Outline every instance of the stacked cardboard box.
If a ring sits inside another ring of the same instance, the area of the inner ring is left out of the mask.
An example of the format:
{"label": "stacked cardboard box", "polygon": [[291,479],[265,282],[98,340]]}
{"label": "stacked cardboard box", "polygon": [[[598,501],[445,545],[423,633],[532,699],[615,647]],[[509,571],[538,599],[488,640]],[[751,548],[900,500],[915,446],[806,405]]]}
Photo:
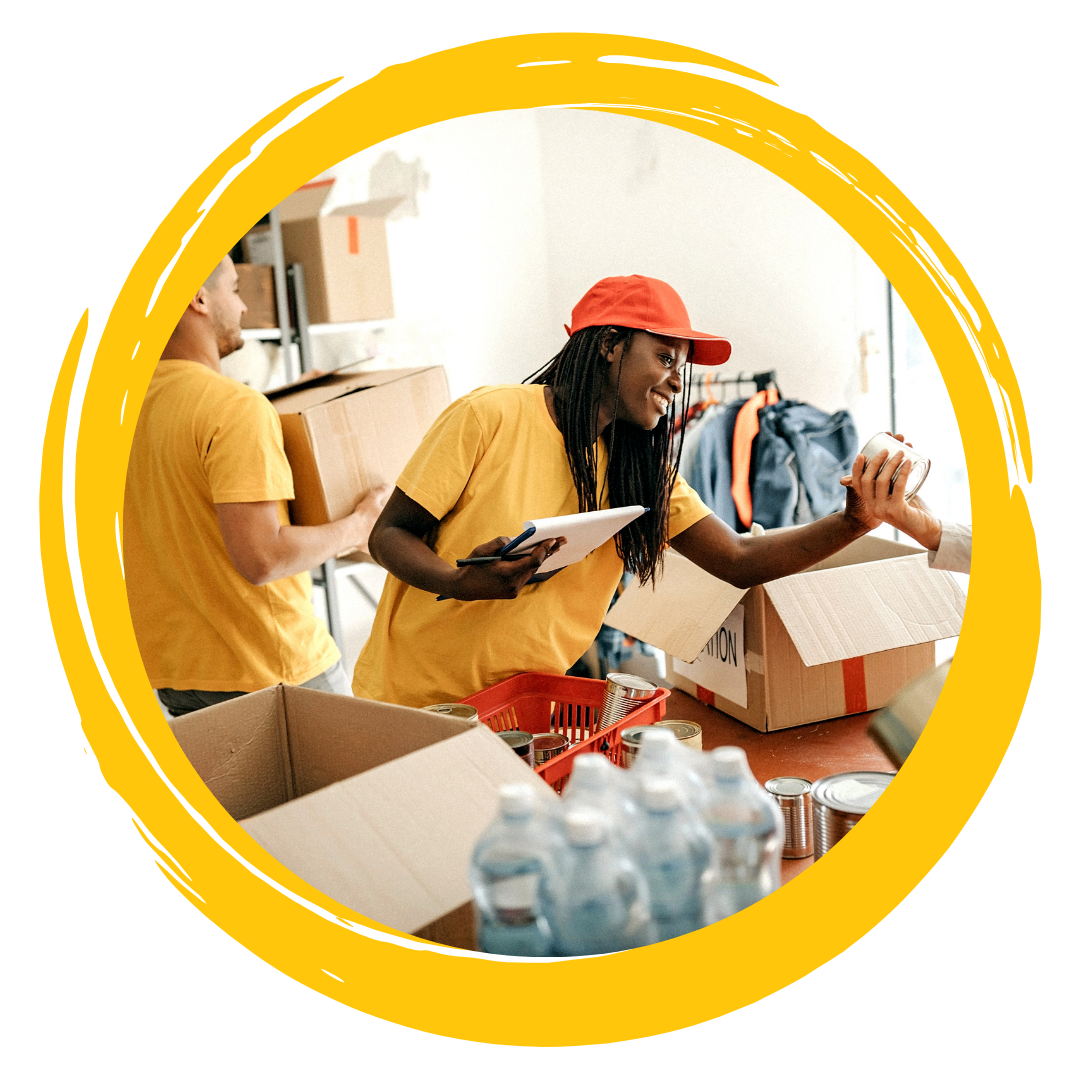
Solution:
{"label": "stacked cardboard box", "polygon": [[[385,222],[387,214],[402,200],[398,197],[339,207],[325,215],[321,211],[334,183],[332,179],[312,182],[299,189],[278,205],[286,265],[298,263],[303,266],[308,318],[311,323],[341,323],[392,318],[394,313]],[[253,264],[272,264],[269,226],[262,226],[250,232],[242,241],[246,261]]]}

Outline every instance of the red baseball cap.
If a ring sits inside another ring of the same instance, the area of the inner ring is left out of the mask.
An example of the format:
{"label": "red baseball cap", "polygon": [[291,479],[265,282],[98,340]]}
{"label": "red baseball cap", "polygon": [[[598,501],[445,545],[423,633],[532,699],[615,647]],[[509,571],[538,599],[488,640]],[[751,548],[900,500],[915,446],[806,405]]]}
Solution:
{"label": "red baseball cap", "polygon": [[694,344],[693,363],[712,366],[725,363],[731,355],[731,345],[727,339],[692,329],[685,305],[674,289],[664,281],[639,275],[606,278],[595,284],[573,308],[571,325],[565,328],[570,335],[586,327],[608,325],[639,329],[661,336],[693,340]]}

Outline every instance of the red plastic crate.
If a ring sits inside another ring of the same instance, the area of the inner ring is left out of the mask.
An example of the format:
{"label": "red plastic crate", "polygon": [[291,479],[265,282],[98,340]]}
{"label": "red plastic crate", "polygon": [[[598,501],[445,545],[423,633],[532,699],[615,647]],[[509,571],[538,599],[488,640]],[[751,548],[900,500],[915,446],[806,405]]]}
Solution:
{"label": "red plastic crate", "polygon": [[494,731],[519,730],[537,734],[556,733],[566,735],[570,744],[563,753],[535,768],[535,772],[560,792],[572,770],[574,756],[579,753],[602,752],[619,766],[620,734],[626,727],[653,724],[664,718],[669,690],[659,687],[657,693],[632,711],[618,723],[601,731],[593,731],[601,716],[606,681],[530,672],[520,674],[466,698],[461,702],[477,708],[479,720]]}

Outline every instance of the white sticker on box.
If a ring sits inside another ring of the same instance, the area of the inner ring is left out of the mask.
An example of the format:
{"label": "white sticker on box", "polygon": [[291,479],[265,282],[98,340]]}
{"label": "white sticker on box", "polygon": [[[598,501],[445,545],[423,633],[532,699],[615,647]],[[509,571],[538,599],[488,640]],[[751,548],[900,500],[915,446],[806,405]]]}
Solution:
{"label": "white sticker on box", "polygon": [[747,690],[744,633],[744,605],[738,604],[706,645],[696,660],[690,663],[674,658],[674,668],[677,673],[733,703],[745,708],[747,704]]}

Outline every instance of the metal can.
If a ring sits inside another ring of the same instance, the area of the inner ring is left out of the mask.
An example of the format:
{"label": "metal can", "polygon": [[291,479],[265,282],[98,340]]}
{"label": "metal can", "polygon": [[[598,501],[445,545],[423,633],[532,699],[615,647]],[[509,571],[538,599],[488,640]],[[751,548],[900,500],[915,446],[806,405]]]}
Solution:
{"label": "metal can", "polygon": [[702,729],[700,725],[694,722],[671,720],[661,720],[652,726],[668,728],[673,731],[677,740],[684,746],[696,750],[702,750]]}
{"label": "metal can", "polygon": [[621,732],[620,738],[621,742],[620,765],[624,768],[630,768],[640,747],[641,733],[651,729],[652,725],[629,726]]}
{"label": "metal can", "polygon": [[534,737],[532,733],[516,730],[502,730],[494,733],[499,737],[532,767],[536,765],[534,750]]}
{"label": "metal can", "polygon": [[533,736],[533,747],[536,765],[541,765],[562,753],[569,747],[569,741],[566,735],[555,733],[546,733]]}
{"label": "metal can", "polygon": [[468,721],[474,724],[479,723],[477,709],[470,705],[458,703],[444,703],[425,706],[422,711],[427,711]]}
{"label": "metal can", "polygon": [[[905,460],[913,463],[908,478],[904,496],[905,500],[911,499],[923,484],[928,476],[931,464],[930,459],[920,454],[885,432],[880,432],[872,437],[860,451],[868,461],[882,450],[888,450],[886,462],[899,452],[903,452]],[[895,473],[890,480],[890,484],[895,477]]]}
{"label": "metal can", "polygon": [[778,777],[765,782],[764,787],[780,806],[785,826],[785,837],[782,855],[783,859],[800,859],[808,857],[814,853],[814,842],[810,793],[812,786],[810,782],[802,778],[792,777]]}
{"label": "metal can", "polygon": [[858,771],[838,774],[820,779],[812,785],[810,793],[813,804],[814,860],[821,858],[858,823],[891,781],[895,773]]}
{"label": "metal can", "polygon": [[598,730],[602,730],[620,722],[634,709],[654,696],[657,690],[656,685],[640,677],[623,673],[615,672],[607,675],[605,694]]}

